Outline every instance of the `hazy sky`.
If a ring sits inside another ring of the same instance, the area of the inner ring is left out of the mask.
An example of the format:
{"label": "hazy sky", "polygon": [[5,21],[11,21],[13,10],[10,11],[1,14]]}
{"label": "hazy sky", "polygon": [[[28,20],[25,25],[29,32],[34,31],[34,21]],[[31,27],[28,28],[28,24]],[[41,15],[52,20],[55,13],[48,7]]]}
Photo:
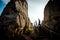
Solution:
{"label": "hazy sky", "polygon": [[1,0],[7,4],[10,0]]}
{"label": "hazy sky", "polygon": [[44,9],[46,5],[49,0],[28,0],[28,12],[31,22],[34,23],[36,19],[37,22],[39,17],[40,21],[41,19],[41,23],[44,18]]}
{"label": "hazy sky", "polygon": [[[44,8],[48,1],[49,0],[28,0],[28,14],[31,21],[32,23],[36,22],[34,21],[39,19],[38,18],[42,21],[44,16],[43,12],[44,14]],[[0,16],[2,12],[6,5],[10,0],[0,0]]]}

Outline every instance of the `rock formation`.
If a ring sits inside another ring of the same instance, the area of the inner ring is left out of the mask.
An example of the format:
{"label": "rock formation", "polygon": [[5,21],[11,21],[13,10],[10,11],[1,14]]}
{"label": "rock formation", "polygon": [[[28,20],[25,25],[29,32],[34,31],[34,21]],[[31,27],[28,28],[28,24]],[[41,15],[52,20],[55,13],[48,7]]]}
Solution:
{"label": "rock formation", "polygon": [[2,29],[1,35],[2,33],[10,37],[11,36],[15,36],[15,34],[20,34],[21,31],[23,34],[22,30],[26,31],[26,27],[27,29],[31,24],[30,19],[28,17],[28,5],[27,0],[10,0],[10,1],[6,6],[3,11],[2,15],[0,17],[0,32]]}
{"label": "rock formation", "polygon": [[44,22],[43,20],[42,26],[43,28],[51,33],[50,35],[52,38],[51,37],[52,40],[59,39],[60,35],[60,1],[58,0],[50,0],[47,4],[44,11]]}
{"label": "rock formation", "polygon": [[[48,26],[48,28],[49,28],[55,31],[57,30],[57,32],[60,27],[58,26],[60,23],[59,24],[60,20],[60,1],[56,0],[50,0],[46,6],[45,8],[44,15],[44,24]],[[58,24],[58,25],[57,26],[57,24]],[[55,27],[56,27],[56,28],[55,29]]]}

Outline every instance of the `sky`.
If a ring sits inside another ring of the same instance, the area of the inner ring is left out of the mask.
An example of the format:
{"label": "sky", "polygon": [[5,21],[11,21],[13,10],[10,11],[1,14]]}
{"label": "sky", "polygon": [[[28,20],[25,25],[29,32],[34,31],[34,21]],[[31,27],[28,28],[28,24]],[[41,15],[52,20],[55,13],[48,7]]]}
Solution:
{"label": "sky", "polygon": [[1,14],[3,11],[3,10],[6,6],[6,4],[11,0],[0,0],[0,16]]}
{"label": "sky", "polygon": [[[49,0],[28,0],[28,15],[32,23],[35,23],[33,22],[38,21],[39,18],[41,21],[41,23],[44,18],[44,9],[46,5]],[[0,16],[1,14],[3,11],[3,10],[6,6],[10,0],[0,0]]]}
{"label": "sky", "polygon": [[11,0],[1,0],[6,4]]}
{"label": "sky", "polygon": [[5,3],[4,2],[0,0],[0,16],[5,6]]}
{"label": "sky", "polygon": [[28,0],[28,13],[31,21],[33,24],[36,20],[38,24],[38,20],[39,18],[41,22],[41,24],[44,18],[44,9],[49,0]]}

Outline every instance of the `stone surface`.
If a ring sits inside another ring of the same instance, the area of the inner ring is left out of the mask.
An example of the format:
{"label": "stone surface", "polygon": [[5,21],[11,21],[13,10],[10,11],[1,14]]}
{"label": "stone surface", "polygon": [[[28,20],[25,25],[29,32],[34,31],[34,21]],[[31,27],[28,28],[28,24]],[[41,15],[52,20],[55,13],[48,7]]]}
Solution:
{"label": "stone surface", "polygon": [[58,0],[50,0],[47,4],[44,11],[44,20],[42,24],[44,24],[42,26],[46,28],[48,30],[49,30],[55,34],[58,34],[59,36],[60,32],[60,1]]}
{"label": "stone surface", "polygon": [[[2,33],[10,37],[10,36],[15,36],[15,34],[20,34],[21,31],[23,33],[22,31],[24,30],[25,32],[27,27],[28,28],[31,24],[30,24],[31,22],[30,22],[30,19],[28,18],[28,3],[27,3],[27,0],[12,0],[7,4],[6,7],[4,8],[2,15],[0,16],[0,30],[2,30]],[[24,29],[25,28],[25,29]]]}

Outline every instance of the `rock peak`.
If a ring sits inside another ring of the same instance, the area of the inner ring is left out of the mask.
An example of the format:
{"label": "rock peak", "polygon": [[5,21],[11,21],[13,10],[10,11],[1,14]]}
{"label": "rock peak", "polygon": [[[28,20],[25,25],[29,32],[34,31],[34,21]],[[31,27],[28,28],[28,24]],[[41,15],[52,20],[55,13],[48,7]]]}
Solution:
{"label": "rock peak", "polygon": [[[26,31],[26,28],[28,28],[31,27],[32,24],[31,24],[30,19],[28,18],[28,5],[26,0],[11,0],[6,6],[5,9],[3,11],[2,15],[0,16],[0,26],[2,28],[1,30],[5,31],[5,36],[7,34],[7,36],[12,36],[15,35],[17,33],[17,34],[20,34],[20,31],[23,31],[24,28],[24,31]],[[12,34],[9,34],[12,33]],[[6,32],[6,31],[8,31]],[[8,33],[7,33],[8,32]]]}

